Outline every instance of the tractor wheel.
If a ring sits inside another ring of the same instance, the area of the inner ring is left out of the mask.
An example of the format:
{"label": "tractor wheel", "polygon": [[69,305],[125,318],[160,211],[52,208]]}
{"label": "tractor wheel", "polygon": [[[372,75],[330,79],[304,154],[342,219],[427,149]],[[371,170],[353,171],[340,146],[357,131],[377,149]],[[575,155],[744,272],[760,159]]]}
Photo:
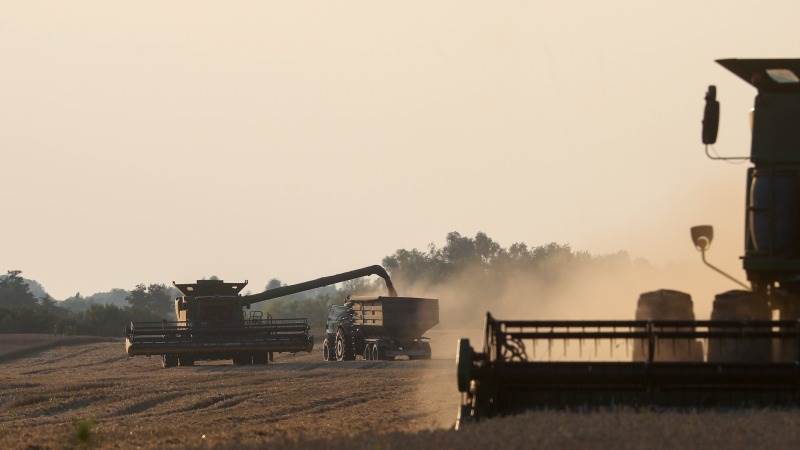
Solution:
{"label": "tractor wheel", "polygon": [[331,343],[328,337],[326,337],[323,342],[322,350],[323,356],[324,361],[332,361],[336,360],[334,347],[332,349]]}
{"label": "tractor wheel", "polygon": [[178,363],[178,360],[177,355],[173,354],[163,354],[162,357],[162,367],[165,368],[175,367]]}
{"label": "tractor wheel", "polygon": [[336,335],[335,348],[337,361],[350,361],[355,359],[355,357],[352,343],[347,337],[343,329],[339,328]]}
{"label": "tractor wheel", "polygon": [[191,356],[187,355],[178,355],[177,359],[178,361],[178,365],[182,367],[193,366],[194,364],[194,360]]}

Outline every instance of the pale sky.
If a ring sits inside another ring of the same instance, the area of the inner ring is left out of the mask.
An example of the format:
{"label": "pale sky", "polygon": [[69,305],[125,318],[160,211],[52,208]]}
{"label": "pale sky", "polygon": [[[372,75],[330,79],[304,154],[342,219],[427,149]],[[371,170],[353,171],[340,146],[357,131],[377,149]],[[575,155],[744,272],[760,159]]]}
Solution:
{"label": "pale sky", "polygon": [[396,249],[441,244],[447,231],[486,232],[506,246],[517,240],[535,244],[557,241],[600,254],[625,249],[656,264],[701,264],[688,239],[689,225],[714,223],[718,235],[710,258],[740,276],[745,167],[706,160],[698,139],[706,84],[717,84],[723,111],[718,152],[735,156],[749,149],[747,114],[756,91],[712,62],[719,57],[798,57],[798,1],[516,1],[512,2],[422,1],[386,2],[52,1],[4,0],[0,6],[0,249],[0,271],[19,268],[58,298],[148,282],[189,281],[213,274],[232,280],[248,279],[256,291],[272,276],[292,282],[375,263]]}

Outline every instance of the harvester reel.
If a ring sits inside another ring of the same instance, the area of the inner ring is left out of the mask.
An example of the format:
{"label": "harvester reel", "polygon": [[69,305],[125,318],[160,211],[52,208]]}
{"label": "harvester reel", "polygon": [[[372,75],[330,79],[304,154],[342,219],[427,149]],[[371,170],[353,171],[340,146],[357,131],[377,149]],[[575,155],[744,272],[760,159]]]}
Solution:
{"label": "harvester reel", "polygon": [[509,361],[516,362],[521,362],[528,361],[528,358],[524,342],[521,339],[513,338],[506,342],[503,348],[504,354],[504,358]]}

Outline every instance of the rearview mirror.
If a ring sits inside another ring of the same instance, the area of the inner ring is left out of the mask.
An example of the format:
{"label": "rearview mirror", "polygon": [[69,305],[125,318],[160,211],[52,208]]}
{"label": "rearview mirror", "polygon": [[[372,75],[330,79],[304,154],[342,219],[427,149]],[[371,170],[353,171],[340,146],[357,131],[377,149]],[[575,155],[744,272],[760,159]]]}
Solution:
{"label": "rearview mirror", "polygon": [[706,145],[714,144],[716,141],[718,132],[720,107],[719,103],[716,99],[716,87],[710,84],[705,96],[705,103],[704,114],[702,122],[702,142]]}
{"label": "rearview mirror", "polygon": [[696,248],[700,251],[706,251],[710,246],[713,239],[713,226],[709,225],[700,225],[698,226],[691,227],[690,231],[692,240]]}

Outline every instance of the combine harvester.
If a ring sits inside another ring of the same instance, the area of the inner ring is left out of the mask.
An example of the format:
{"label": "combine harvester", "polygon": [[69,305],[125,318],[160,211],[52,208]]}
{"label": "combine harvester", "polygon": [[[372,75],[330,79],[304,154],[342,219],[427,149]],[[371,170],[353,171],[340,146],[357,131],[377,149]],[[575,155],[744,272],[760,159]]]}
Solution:
{"label": "combine harvester", "polygon": [[176,322],[132,322],[126,329],[125,351],[129,356],[144,355],[161,355],[163,367],[188,366],[199,360],[233,360],[234,365],[267,364],[275,352],[289,352],[312,351],[313,339],[307,319],[287,319],[263,318],[261,311],[251,311],[246,315],[252,304],[322,287],[370,275],[377,275],[384,279],[390,297],[396,297],[397,293],[388,274],[383,267],[376,265],[339,274],[268,290],[258,294],[241,296],[239,293],[247,283],[226,283],[220,280],[200,280],[192,284],[174,284],[183,295],[175,300]]}
{"label": "combine harvester", "polygon": [[800,59],[725,59],[717,62],[759,90],[752,118],[752,143],[750,157],[722,157],[710,154],[708,146],[716,142],[719,112],[715,86],[710,86],[706,95],[702,139],[710,159],[749,159],[753,165],[747,172],[744,269],[750,284],[742,283],[707,262],[705,254],[713,238],[712,226],[692,227],[691,237],[705,264],[744,288],[716,295],[710,320],[694,320],[691,297],[678,291],[662,290],[640,295],[635,321],[566,321],[498,320],[487,313],[483,350],[475,351],[465,337],[458,341],[457,381],[462,397],[457,424],[531,408],[576,407],[619,404],[669,406],[691,406],[797,405],[800,401],[800,183]]}

